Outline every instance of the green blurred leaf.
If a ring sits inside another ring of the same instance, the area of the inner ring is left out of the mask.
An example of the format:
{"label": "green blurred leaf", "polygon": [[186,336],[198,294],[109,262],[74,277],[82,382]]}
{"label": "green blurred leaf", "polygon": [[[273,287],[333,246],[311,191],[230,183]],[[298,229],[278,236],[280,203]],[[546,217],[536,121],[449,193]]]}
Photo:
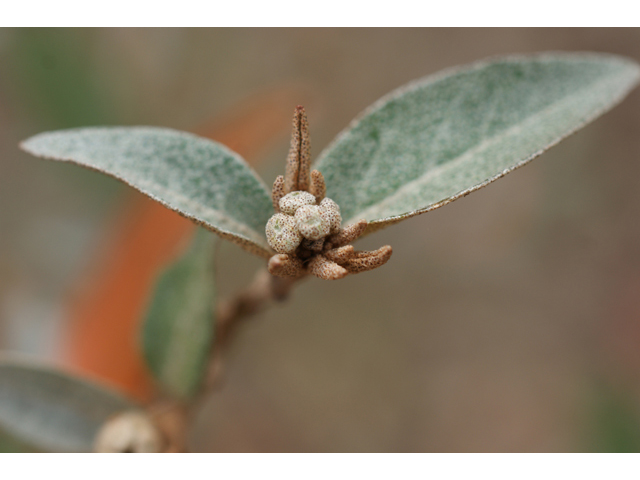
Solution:
{"label": "green blurred leaf", "polygon": [[7,62],[2,72],[17,100],[30,111],[30,115],[58,128],[111,123],[116,120],[116,108],[110,91],[104,88],[105,81],[99,77],[101,73],[97,68],[100,32],[93,29],[71,28],[24,28],[12,30]]}
{"label": "green blurred leaf", "polygon": [[635,62],[611,55],[589,54],[543,54],[497,59],[443,72],[414,82],[393,92],[373,105],[358,118],[321,154],[317,167],[325,176],[328,195],[341,206],[343,219],[348,223],[363,217],[370,221],[369,231],[437,208],[480,188],[526,163],[614,106],[637,84],[640,70]]}
{"label": "green blurred leaf", "polygon": [[601,381],[596,384],[592,413],[592,431],[588,439],[591,444],[586,446],[600,452],[640,452],[640,418],[634,397],[627,392],[619,390],[606,382]]}
{"label": "green blurred leaf", "polygon": [[213,264],[215,237],[205,230],[199,229],[189,250],[177,261],[165,270],[158,279],[143,328],[142,338],[144,355],[148,365],[156,378],[170,393],[178,397],[187,398],[196,393],[205,373],[214,334],[214,313],[215,291]]}
{"label": "green blurred leaf", "polygon": [[110,416],[120,411],[136,408],[131,402],[116,392],[73,376],[62,373],[49,368],[41,367],[15,360],[3,359],[0,363],[0,425],[9,432],[43,450],[62,451],[91,451],[94,437],[104,421]]}
{"label": "green blurred leaf", "polygon": [[32,445],[24,442],[7,432],[0,430],[0,453],[35,453],[40,452]]}
{"label": "green blurred leaf", "polygon": [[66,130],[39,134],[22,143],[21,148],[34,155],[49,159],[75,163],[115,177],[166,206],[201,224],[206,228],[256,254],[266,257],[270,256],[264,228],[273,211],[269,190],[240,156],[219,143],[187,133],[164,128],[146,127],[103,127]]}

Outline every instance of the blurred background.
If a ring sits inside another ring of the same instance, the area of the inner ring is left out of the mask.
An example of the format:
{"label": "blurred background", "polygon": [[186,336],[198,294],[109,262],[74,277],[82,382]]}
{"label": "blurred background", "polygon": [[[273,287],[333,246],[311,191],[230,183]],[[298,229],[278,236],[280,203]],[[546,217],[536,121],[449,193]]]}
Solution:
{"label": "blurred background", "polygon": [[[189,437],[193,451],[640,451],[640,93],[637,89],[618,107],[527,166],[464,199],[372,235],[357,244],[363,249],[392,244],[395,254],[384,268],[333,283],[312,279],[302,283],[286,304],[276,306],[247,324],[227,358],[225,386],[204,403]],[[18,142],[41,131],[92,125],[159,125],[194,132],[222,141],[245,156],[268,184],[283,171],[293,107],[304,103],[309,115],[314,156],[359,112],[393,88],[439,70],[494,55],[555,50],[611,52],[640,60],[640,29],[4,29],[0,31],[0,346],[3,352],[29,356],[109,382],[143,401],[153,394],[136,346],[137,327],[153,276],[192,228],[189,223],[110,178],[73,166],[35,159],[19,150]],[[221,242],[218,270],[219,295],[226,296],[248,282],[263,262],[229,243]],[[3,434],[0,449],[25,449]]]}

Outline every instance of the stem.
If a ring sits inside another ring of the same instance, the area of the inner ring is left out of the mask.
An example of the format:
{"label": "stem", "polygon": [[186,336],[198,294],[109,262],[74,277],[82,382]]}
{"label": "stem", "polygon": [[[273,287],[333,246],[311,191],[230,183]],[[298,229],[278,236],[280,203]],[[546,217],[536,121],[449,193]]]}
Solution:
{"label": "stem", "polygon": [[299,278],[282,278],[273,276],[265,269],[258,272],[251,283],[244,289],[239,292],[231,299],[220,303],[217,310],[217,323],[216,340],[214,346],[218,348],[224,346],[235,331],[243,318],[253,315],[261,311],[272,301],[282,301],[286,299],[293,286]]}
{"label": "stem", "polygon": [[155,424],[161,432],[164,439],[164,453],[177,453],[186,451],[186,441],[189,412],[184,404],[173,400],[161,400],[149,407],[149,412]]}
{"label": "stem", "polygon": [[263,310],[271,303],[276,301],[280,302],[286,299],[295,283],[303,277],[293,278],[281,278],[273,276],[265,269],[258,272],[251,283],[230,299],[219,303],[216,314],[216,334],[209,366],[209,371],[201,390],[201,394],[214,389],[222,373],[221,364],[223,354],[237,332],[240,325],[247,319]]}
{"label": "stem", "polygon": [[216,334],[206,375],[199,393],[187,404],[180,403],[174,400],[163,400],[151,406],[150,411],[155,414],[155,418],[162,421],[157,422],[167,441],[167,451],[186,451],[186,436],[187,424],[197,408],[207,396],[218,388],[222,380],[224,353],[235,336],[240,326],[250,317],[264,310],[269,304],[285,300],[296,283],[304,277],[290,278],[282,278],[273,276],[266,269],[258,271],[251,283],[231,298],[218,304],[216,315]]}

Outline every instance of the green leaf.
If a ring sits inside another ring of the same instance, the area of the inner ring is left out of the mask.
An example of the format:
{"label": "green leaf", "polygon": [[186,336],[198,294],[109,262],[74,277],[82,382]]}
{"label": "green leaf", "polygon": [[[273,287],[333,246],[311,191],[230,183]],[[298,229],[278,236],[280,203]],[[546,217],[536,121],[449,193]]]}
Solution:
{"label": "green leaf", "polygon": [[328,196],[339,204],[347,224],[363,217],[370,221],[370,231],[437,208],[480,188],[528,162],[550,147],[607,111],[619,102],[637,84],[640,70],[635,62],[611,55],[591,54],[542,54],[497,59],[443,72],[411,83],[381,99],[362,114],[321,154],[317,166],[326,179]]}
{"label": "green leaf", "polygon": [[0,453],[37,453],[40,451],[32,445],[22,441],[14,436],[5,431],[0,430]]}
{"label": "green leaf", "polygon": [[44,450],[59,451],[91,451],[94,437],[105,420],[116,412],[136,408],[131,402],[116,392],[73,376],[61,373],[52,369],[4,358],[0,363],[0,425],[15,436]]}
{"label": "green leaf", "polygon": [[7,93],[24,109],[28,109],[31,122],[34,118],[61,127],[70,127],[82,125],[108,123],[117,117],[118,103],[113,95],[114,89],[105,88],[103,80],[96,70],[99,59],[96,52],[102,39],[99,31],[90,29],[72,29],[37,28],[33,29],[17,29],[9,33],[11,47],[5,50],[6,55],[3,59],[3,85],[12,89]]}
{"label": "green leaf", "polygon": [[591,399],[591,429],[590,434],[584,437],[591,443],[583,446],[599,452],[640,452],[640,419],[638,415],[637,403],[629,392],[619,391],[611,385],[605,382],[600,381],[595,384],[594,395]]}
{"label": "green leaf", "polygon": [[201,224],[206,228],[256,254],[266,257],[271,256],[264,232],[265,226],[273,211],[269,190],[239,155],[219,143],[187,133],[164,128],[146,127],[99,127],[65,130],[40,134],[21,143],[22,148],[33,155],[54,160],[75,163],[115,177],[173,210]]}
{"label": "green leaf", "polygon": [[157,282],[150,307],[143,328],[142,338],[144,355],[148,365],[158,381],[169,393],[182,398],[188,398],[196,393],[205,373],[214,334],[214,310],[215,292],[213,264],[215,237],[205,230],[199,229],[191,246],[185,254],[162,273]]}

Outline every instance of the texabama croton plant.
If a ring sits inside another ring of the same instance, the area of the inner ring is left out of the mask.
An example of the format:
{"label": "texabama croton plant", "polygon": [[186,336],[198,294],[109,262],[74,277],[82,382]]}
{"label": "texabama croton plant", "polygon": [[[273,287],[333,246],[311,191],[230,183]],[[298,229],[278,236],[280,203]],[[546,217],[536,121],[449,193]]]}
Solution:
{"label": "texabama croton plant", "polygon": [[[480,188],[524,164],[619,102],[638,81],[638,64],[619,57],[597,54],[543,54],[534,56],[506,57],[443,72],[414,82],[387,95],[364,112],[322,152],[312,172],[308,127],[303,109],[295,109],[292,144],[284,178],[276,179],[271,199],[268,189],[240,156],[218,143],[183,132],[153,127],[86,128],[40,134],[22,143],[24,150],[41,157],[76,163],[116,177],[156,200],[253,253],[270,259],[270,272],[279,275],[299,275],[308,272],[329,280],[382,265],[392,253],[388,246],[373,252],[355,252],[348,244],[358,236],[439,207]],[[339,211],[346,228],[338,227]]]}
{"label": "texabama croton plant", "polygon": [[[269,189],[239,155],[219,143],[190,134],[157,127],[115,127],[85,128],[39,134],[25,141],[21,148],[37,156],[81,165],[114,177],[252,253],[265,258],[272,275],[294,279],[309,274],[325,279],[335,279],[381,266],[391,257],[390,245],[371,252],[356,252],[350,243],[364,234],[440,207],[482,187],[526,163],[617,104],[638,82],[640,69],[634,61],[610,55],[556,53],[493,59],[422,78],[385,96],[360,115],[320,155],[312,169],[307,119],[301,106],[295,109],[292,143],[284,174]],[[254,309],[241,302],[258,301],[266,296],[246,295],[213,320],[212,236],[199,233],[188,252],[160,277],[143,326],[142,349],[148,365],[165,394],[182,402],[192,401],[202,389],[207,362],[222,344],[230,318]],[[0,362],[0,424],[45,448],[61,450],[126,449],[103,441],[118,422],[103,430],[104,420],[133,406],[115,392],[88,385],[81,379],[20,363]],[[152,449],[138,438],[123,442],[132,450]],[[271,284],[289,282],[265,274]]]}

